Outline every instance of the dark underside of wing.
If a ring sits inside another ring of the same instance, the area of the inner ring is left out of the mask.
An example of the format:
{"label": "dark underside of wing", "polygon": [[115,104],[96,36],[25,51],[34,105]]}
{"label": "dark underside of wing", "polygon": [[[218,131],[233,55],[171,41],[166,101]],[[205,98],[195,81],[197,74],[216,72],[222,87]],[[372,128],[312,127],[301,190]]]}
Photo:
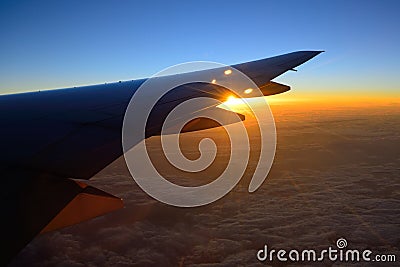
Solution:
{"label": "dark underside of wing", "polygon": [[[3,182],[3,188],[1,205],[4,229],[7,233],[2,245],[9,248],[2,251],[2,263],[7,262],[36,235],[45,229],[51,230],[81,221],[104,213],[122,206],[120,199],[94,188],[74,181],[69,178],[88,179],[122,155],[121,134],[124,112],[134,92],[145,80],[131,81],[66,89],[0,96],[1,145],[0,166]],[[316,51],[303,51],[231,66],[252,78],[265,95],[280,93],[291,89],[287,86],[271,82],[277,76],[302,64],[320,53]],[[147,136],[159,134],[160,126],[165,115],[177,105],[188,99],[201,96],[221,99],[225,89],[212,84],[191,84],[178,87],[164,96],[156,106],[148,124]],[[185,131],[193,131],[218,126],[208,121],[197,121],[186,128]],[[85,206],[92,208],[74,212],[74,207]]]}
{"label": "dark underside of wing", "polygon": [[77,223],[106,213],[123,207],[123,203],[121,199],[84,183],[68,179],[62,179],[48,175],[44,173],[24,170],[20,170],[10,173],[2,173],[3,187],[3,196],[1,205],[2,209],[2,222],[3,236],[2,234],[1,266],[6,263],[39,233],[53,230]]}

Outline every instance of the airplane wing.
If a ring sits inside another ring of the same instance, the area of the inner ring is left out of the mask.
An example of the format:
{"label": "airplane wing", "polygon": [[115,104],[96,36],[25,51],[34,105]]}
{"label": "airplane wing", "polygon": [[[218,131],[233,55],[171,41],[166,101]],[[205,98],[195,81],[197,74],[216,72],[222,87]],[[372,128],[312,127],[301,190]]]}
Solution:
{"label": "airplane wing", "polygon": [[[146,79],[65,89],[0,96],[1,146],[0,167],[3,183],[1,206],[3,228],[5,233],[2,239],[1,263],[6,263],[39,233],[70,225],[122,207],[122,200],[105,192],[72,179],[89,179],[123,154],[121,136],[124,113],[131,98],[137,89]],[[232,66],[250,77],[259,87],[265,96],[288,91],[289,87],[270,80],[318,55],[322,51],[301,51]],[[179,86],[156,105],[153,118],[150,118],[148,136],[159,134],[163,119],[173,107],[190,98],[202,96],[221,98],[221,87],[211,84],[192,84]],[[198,120],[187,127],[183,131],[193,131],[219,126],[205,120]]]}

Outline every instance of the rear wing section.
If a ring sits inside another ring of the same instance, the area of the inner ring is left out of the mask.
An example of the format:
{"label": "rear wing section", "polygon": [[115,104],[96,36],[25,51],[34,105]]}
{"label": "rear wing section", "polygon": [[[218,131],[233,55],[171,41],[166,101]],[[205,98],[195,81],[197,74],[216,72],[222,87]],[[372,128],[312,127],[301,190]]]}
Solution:
{"label": "rear wing section", "polygon": [[79,181],[74,181],[82,190],[47,224],[45,228],[42,229],[41,233],[52,231],[57,229],[76,224],[83,221],[99,216],[103,215],[112,211],[123,208],[123,200],[108,193]]}

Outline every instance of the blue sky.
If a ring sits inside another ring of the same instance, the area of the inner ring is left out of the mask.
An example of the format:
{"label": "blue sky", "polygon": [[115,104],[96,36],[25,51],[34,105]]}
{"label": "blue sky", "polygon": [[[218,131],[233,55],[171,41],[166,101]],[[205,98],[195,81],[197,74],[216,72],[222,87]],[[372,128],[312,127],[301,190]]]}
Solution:
{"label": "blue sky", "polygon": [[2,0],[0,4],[0,94],[126,80],[149,76],[168,66],[194,60],[207,60],[230,64],[262,58],[299,50],[326,50],[324,54],[300,67],[298,73],[292,72],[276,79],[302,91],[345,92],[351,91],[363,93],[383,92],[399,96],[400,45],[400,1],[203,1],[91,1],[16,1]]}

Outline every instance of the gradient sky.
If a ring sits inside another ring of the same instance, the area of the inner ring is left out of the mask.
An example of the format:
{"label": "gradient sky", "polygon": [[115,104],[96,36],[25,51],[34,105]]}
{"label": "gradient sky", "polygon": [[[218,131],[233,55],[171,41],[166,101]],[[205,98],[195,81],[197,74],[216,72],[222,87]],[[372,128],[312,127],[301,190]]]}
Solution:
{"label": "gradient sky", "polygon": [[361,95],[382,94],[399,97],[400,43],[400,1],[278,1],[181,1],[22,1],[2,0],[0,4],[0,94],[83,85],[139,78],[149,76],[168,66],[194,60],[206,60],[230,64],[262,58],[299,50],[323,50],[327,51],[299,68],[299,72],[289,72],[276,80],[288,84],[300,92],[356,93]]}

